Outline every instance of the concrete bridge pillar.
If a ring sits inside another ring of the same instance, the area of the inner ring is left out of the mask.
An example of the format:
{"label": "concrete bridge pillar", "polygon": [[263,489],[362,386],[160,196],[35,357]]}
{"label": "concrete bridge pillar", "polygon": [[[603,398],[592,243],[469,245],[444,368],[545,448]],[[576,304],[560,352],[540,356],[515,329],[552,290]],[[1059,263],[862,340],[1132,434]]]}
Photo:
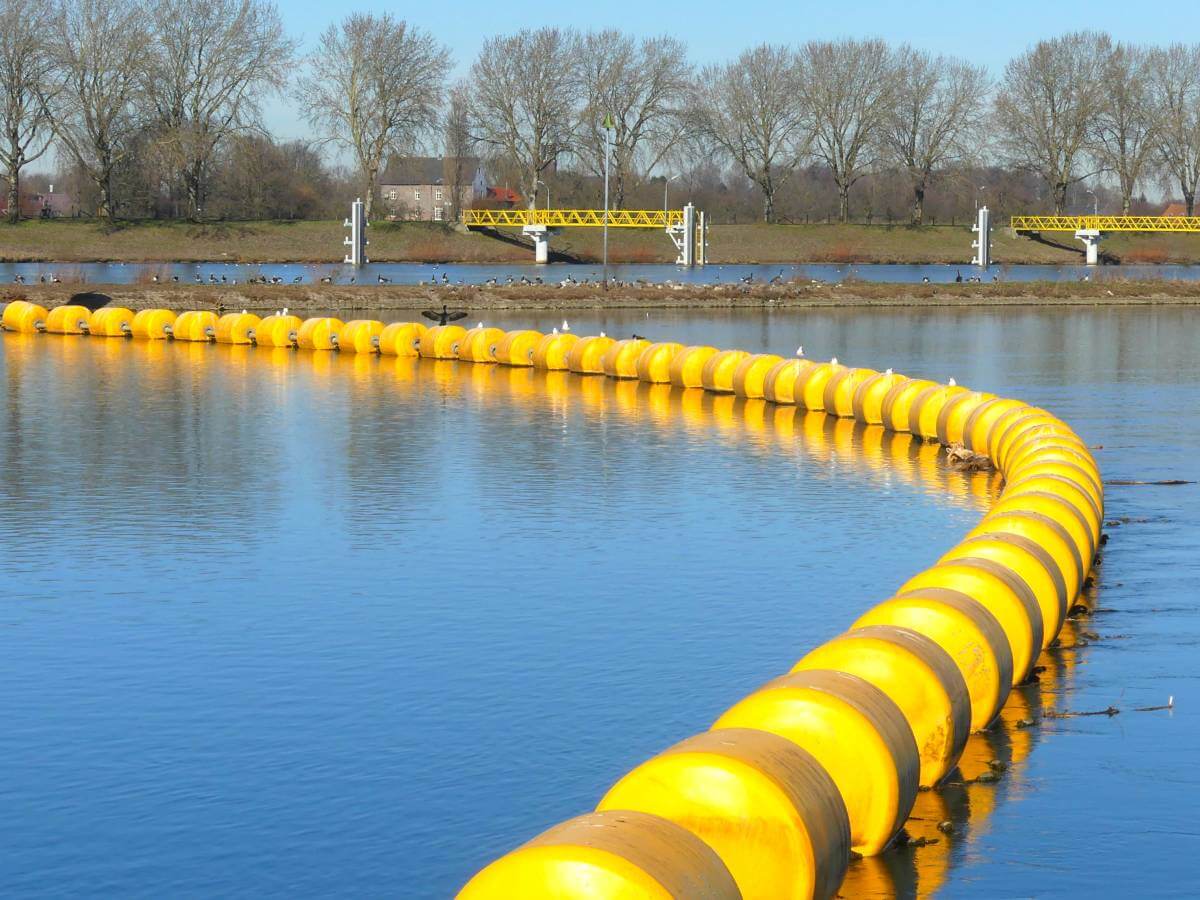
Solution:
{"label": "concrete bridge pillar", "polygon": [[547,225],[523,225],[523,233],[532,238],[534,244],[536,264],[548,264],[549,246],[549,229]]}
{"label": "concrete bridge pillar", "polygon": [[1099,244],[1103,237],[1102,232],[1097,229],[1080,229],[1075,232],[1076,239],[1080,240],[1085,244],[1086,252],[1086,264],[1092,266],[1098,264],[1098,250]]}

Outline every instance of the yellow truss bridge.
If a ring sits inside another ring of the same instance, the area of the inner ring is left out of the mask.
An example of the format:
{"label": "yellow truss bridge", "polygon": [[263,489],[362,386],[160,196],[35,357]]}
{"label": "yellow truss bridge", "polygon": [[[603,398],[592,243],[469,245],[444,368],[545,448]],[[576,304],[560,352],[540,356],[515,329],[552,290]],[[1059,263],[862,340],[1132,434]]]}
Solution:
{"label": "yellow truss bridge", "polygon": [[[568,227],[602,227],[604,223],[604,211],[591,209],[468,209],[462,211],[462,223],[467,226],[518,227],[540,226],[549,228]],[[684,214],[683,210],[608,210],[608,224],[609,228],[652,228],[663,229],[684,225]]]}
{"label": "yellow truss bridge", "polygon": [[1078,232],[1082,231],[1119,232],[1200,233],[1200,216],[1185,217],[1181,216],[1034,216],[1012,216],[1011,229],[1020,232]]}

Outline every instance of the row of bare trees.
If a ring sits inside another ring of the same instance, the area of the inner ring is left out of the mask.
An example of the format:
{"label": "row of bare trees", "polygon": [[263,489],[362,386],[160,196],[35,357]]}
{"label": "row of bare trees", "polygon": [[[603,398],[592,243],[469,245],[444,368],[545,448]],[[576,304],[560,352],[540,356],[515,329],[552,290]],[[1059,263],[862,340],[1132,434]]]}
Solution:
{"label": "row of bare trees", "polygon": [[885,173],[906,183],[913,222],[923,221],[928,190],[948,173],[997,165],[1036,175],[1045,186],[1044,204],[1062,211],[1072,184],[1116,185],[1124,212],[1148,183],[1179,191],[1191,213],[1200,179],[1200,44],[1147,48],[1116,42],[1101,32],[1080,32],[1041,41],[1008,64],[998,81],[970,62],[876,40],[813,41],[797,47],[766,44],[746,50],[727,63],[696,68],[673,36],[641,38],[613,30],[528,29],[487,39],[463,80],[451,86],[452,54],[431,33],[390,15],[353,13],[327,29],[302,61],[269,0],[0,0],[0,160],[15,215],[21,171],[55,144],[92,183],[101,216],[121,212],[122,165],[135,154],[147,161],[189,216],[201,215],[218,160],[230,160],[233,141],[265,136],[263,104],[288,93],[315,130],[314,149],[334,147],[349,162],[369,204],[389,157],[437,148],[452,161],[453,197],[467,177],[464,159],[478,154],[512,177],[532,205],[546,179],[603,174],[607,152],[615,206],[653,179],[715,163],[758,190],[763,220],[777,219],[777,197],[795,173],[819,166],[836,186],[838,219],[849,220],[854,186]]}

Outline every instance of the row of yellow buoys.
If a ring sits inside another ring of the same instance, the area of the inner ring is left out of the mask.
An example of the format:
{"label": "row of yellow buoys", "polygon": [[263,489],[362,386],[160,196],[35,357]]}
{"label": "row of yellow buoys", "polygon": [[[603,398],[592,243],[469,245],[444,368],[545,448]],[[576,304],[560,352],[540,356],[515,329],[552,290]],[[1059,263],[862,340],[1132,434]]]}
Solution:
{"label": "row of yellow buoys", "polygon": [[1097,466],[1085,444],[1057,417],[1018,401],[894,373],[711,347],[538,332],[337,319],[193,313],[61,307],[51,311],[17,300],[2,314],[5,329],[251,343],[524,366],[672,385],[801,407],[942,443],[957,443],[990,458],[1005,478],[1005,490],[988,515],[960,544],[861,617],[843,634],[806,654],[789,671],[735,704],[707,731],[683,741],[629,772],[602,798],[595,811],[551,829],[484,868],[464,887],[463,897],[828,897],[837,892],[853,852],[867,857],[887,850],[906,823],[920,787],[937,787],[956,767],[970,734],[993,722],[1014,687],[1031,677],[1039,652],[1055,639],[1093,564],[1103,517],[1103,491]]}

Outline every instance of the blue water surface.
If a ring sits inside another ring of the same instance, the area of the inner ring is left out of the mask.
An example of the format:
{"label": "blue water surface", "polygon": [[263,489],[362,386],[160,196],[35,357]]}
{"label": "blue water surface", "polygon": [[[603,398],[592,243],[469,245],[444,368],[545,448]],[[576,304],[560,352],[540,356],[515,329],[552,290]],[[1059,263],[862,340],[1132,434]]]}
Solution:
{"label": "blue water surface", "polygon": [[[987,476],[949,472],[931,448],[771,406],[610,380],[482,366],[242,348],[4,334],[0,349],[0,893],[19,896],[328,895],[449,896],[480,866],[555,822],[587,810],[626,769],[693,732],[933,561],[979,518],[998,486]],[[1197,717],[1197,488],[1113,485],[1107,498],[1111,537],[1093,599],[1097,614],[1072,627],[1039,685],[1017,694],[1003,726],[967,754],[1002,757],[1011,767],[999,785],[971,785],[938,798],[957,830],[937,844],[852,870],[845,892],[1003,896],[1096,893],[1176,894],[1194,884]],[[636,313],[573,315],[571,328],[790,353],[802,342],[809,354],[962,382],[1048,405],[1091,442],[1109,479],[1196,478],[1200,433],[1197,313],[1167,309]],[[496,314],[501,327],[561,325],[559,314]],[[1113,703],[1120,716],[1042,720],[1044,708],[1099,710]],[[1175,712],[1134,713],[1175,695]]]}

